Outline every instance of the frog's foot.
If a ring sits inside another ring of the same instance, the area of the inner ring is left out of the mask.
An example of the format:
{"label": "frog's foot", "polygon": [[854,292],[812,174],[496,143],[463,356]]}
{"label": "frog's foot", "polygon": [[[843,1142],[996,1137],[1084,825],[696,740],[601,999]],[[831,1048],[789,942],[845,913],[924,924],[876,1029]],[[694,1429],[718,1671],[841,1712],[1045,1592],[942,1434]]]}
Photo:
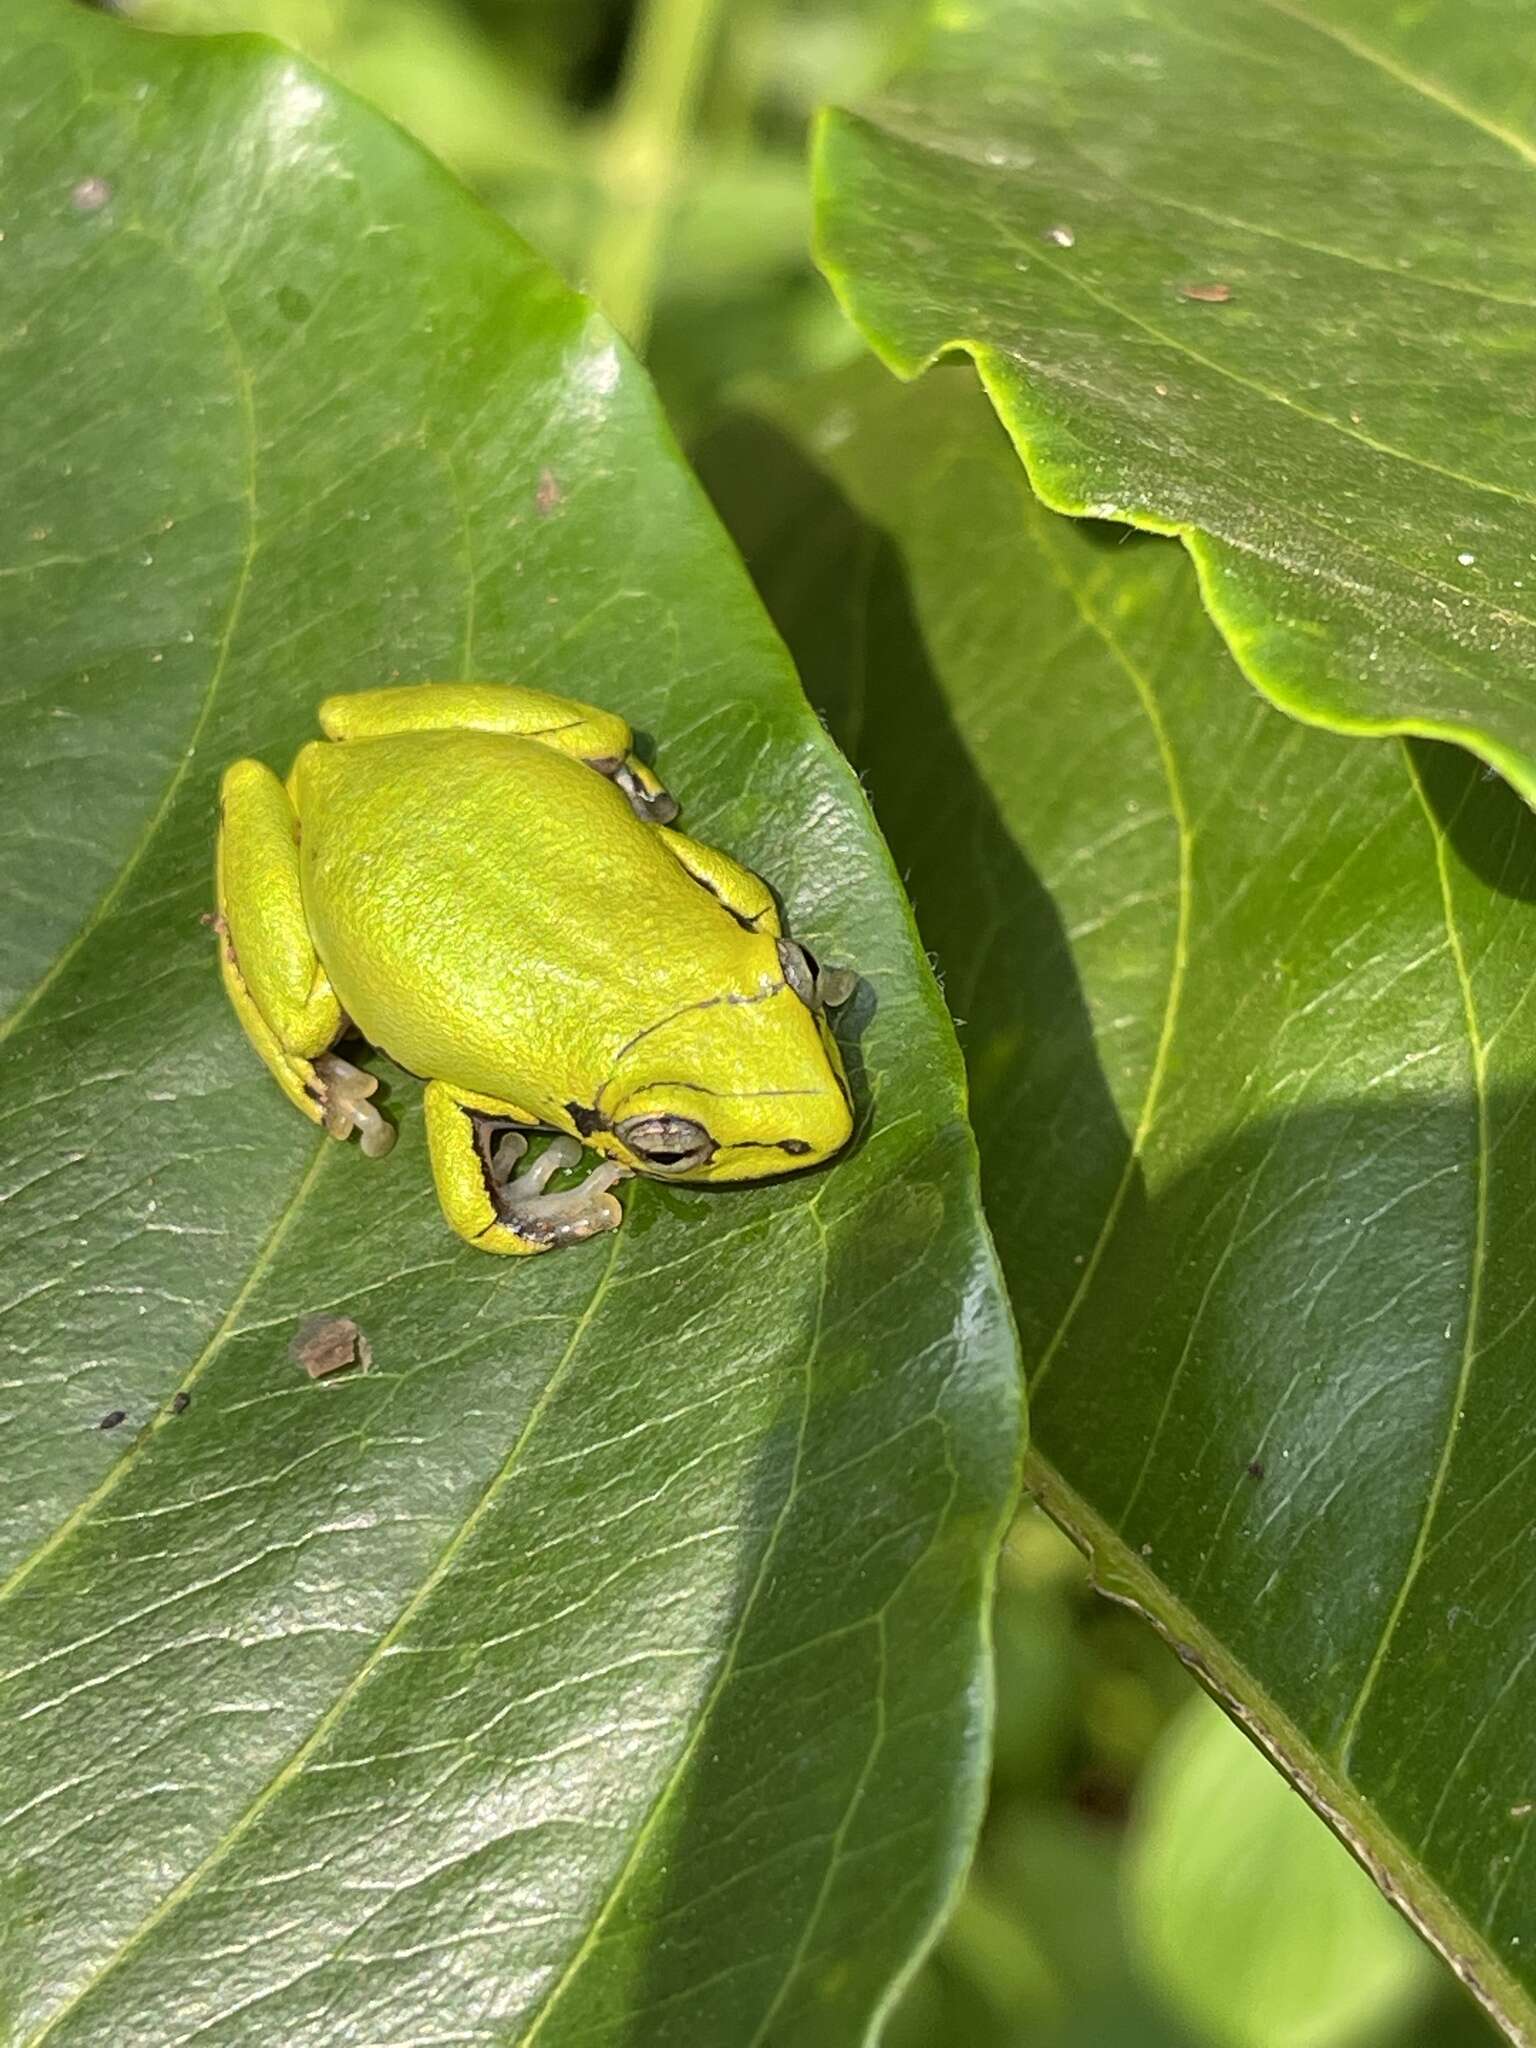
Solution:
{"label": "frog's foot", "polygon": [[332,1137],[344,1140],[356,1129],[363,1152],[372,1159],[384,1156],[394,1145],[397,1133],[370,1101],[378,1086],[378,1079],[336,1055],[327,1053],[313,1061],[314,1074],[322,1089],[321,1106],[323,1126]]}
{"label": "frog's foot", "polygon": [[599,1165],[576,1188],[548,1193],[548,1182],[556,1173],[579,1164],[584,1150],[574,1138],[556,1135],[536,1161],[513,1179],[506,1176],[527,1150],[527,1141],[515,1130],[501,1134],[490,1157],[493,1198],[501,1225],[531,1245],[553,1248],[583,1241],[622,1223],[622,1206],[608,1190],[625,1175],[625,1168],[611,1161]]}
{"label": "frog's foot", "polygon": [[631,754],[623,757],[593,760],[590,764],[613,781],[626,797],[635,813],[643,822],[666,825],[678,816],[680,807],[651,770]]}
{"label": "frog's foot", "polygon": [[469,1244],[495,1254],[529,1255],[573,1244],[618,1227],[623,1211],[610,1189],[625,1173],[615,1162],[598,1166],[577,1188],[549,1191],[551,1177],[581,1161],[584,1149],[571,1135],[555,1136],[533,1164],[519,1170],[528,1148],[526,1132],[541,1125],[537,1113],[433,1079],[424,1094],[425,1123],[435,1182],[447,1221]]}

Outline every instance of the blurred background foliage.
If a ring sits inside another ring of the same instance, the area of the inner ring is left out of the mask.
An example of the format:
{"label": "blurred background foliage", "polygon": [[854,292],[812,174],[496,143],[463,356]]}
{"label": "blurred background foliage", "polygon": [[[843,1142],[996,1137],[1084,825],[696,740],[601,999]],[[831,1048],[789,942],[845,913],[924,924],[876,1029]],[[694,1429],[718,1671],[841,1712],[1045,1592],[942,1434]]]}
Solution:
{"label": "blurred background foliage", "polygon": [[[888,2048],[1476,2048],[1496,2035],[1314,1815],[1142,1622],[1094,1594],[1082,1558],[1032,1506],[1020,1514],[1001,1561],[996,1607],[997,1735],[992,1797],[975,1868],[948,1927],[890,2018]],[[684,441],[729,406],[731,391],[756,374],[788,379],[850,359],[860,348],[810,264],[805,129],[817,104],[854,99],[895,65],[921,7],[912,0],[109,0],[113,11],[161,32],[261,30],[300,50],[412,131],[577,283],[592,291],[643,351]]]}
{"label": "blurred background foliage", "polygon": [[912,21],[912,0],[662,0],[642,10],[630,0],[116,0],[112,10],[150,28],[196,32],[259,29],[289,43],[414,132],[574,281],[592,290],[645,352],[675,419],[685,431],[701,421],[736,377],[756,369],[792,374],[844,361],[855,344],[808,260],[810,213],[803,157],[807,118],[819,102],[855,97],[889,68]]}

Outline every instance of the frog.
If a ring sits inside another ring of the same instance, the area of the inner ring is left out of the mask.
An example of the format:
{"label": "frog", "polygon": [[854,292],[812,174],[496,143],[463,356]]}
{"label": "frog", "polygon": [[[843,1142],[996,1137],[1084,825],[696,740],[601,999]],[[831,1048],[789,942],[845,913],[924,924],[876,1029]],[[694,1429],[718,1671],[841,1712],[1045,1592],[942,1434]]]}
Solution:
{"label": "frog", "polygon": [[[423,1115],[430,1168],[446,1222],[469,1244],[489,1253],[527,1255],[576,1244],[619,1227],[624,1211],[613,1189],[630,1177],[695,1185],[742,1183],[826,1164],[853,1134],[853,1099],[830,1015],[857,983],[850,970],[825,966],[785,931],[773,890],[737,859],[676,829],[679,810],[619,714],[520,684],[466,681],[391,684],[327,697],[285,780],[259,759],[236,760],[221,776],[215,868],[220,975],[240,1026],[290,1102],[336,1141],[355,1137],[370,1159],[389,1152],[397,1131],[374,1100],[379,1079],[336,1048],[354,1034],[424,1084]],[[592,1154],[596,1162],[575,1187],[550,1184]]]}

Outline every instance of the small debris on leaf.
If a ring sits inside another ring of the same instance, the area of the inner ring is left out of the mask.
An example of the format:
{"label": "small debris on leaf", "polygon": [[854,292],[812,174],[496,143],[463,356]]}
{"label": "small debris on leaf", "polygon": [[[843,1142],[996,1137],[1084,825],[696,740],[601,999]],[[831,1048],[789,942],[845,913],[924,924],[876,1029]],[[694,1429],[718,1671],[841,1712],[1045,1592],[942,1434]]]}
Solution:
{"label": "small debris on leaf", "polygon": [[192,1395],[183,1389],[174,1395],[171,1404],[171,1412],[176,1415],[184,1413],[191,1405]]}
{"label": "small debris on leaf", "polygon": [[1263,1479],[1265,1472],[1265,1467],[1263,1461],[1258,1459],[1252,1459],[1246,1467],[1247,1475],[1256,1482]]}
{"label": "small debris on leaf", "polygon": [[290,1347],[290,1355],[312,1379],[324,1378],[353,1367],[366,1371],[372,1360],[371,1345],[355,1321],[349,1317],[318,1314],[307,1317],[299,1326]]}
{"label": "small debris on leaf", "polygon": [[71,203],[79,213],[96,213],[108,204],[112,196],[112,188],[107,181],[99,177],[85,177],[76,183],[71,192]]}
{"label": "small debris on leaf", "polygon": [[552,515],[562,502],[564,493],[552,470],[546,467],[541,472],[536,494],[536,503],[539,514],[546,518]]}
{"label": "small debris on leaf", "polygon": [[1075,244],[1075,232],[1070,226],[1059,224],[1047,227],[1042,237],[1045,242],[1063,248],[1072,248]]}
{"label": "small debris on leaf", "polygon": [[96,1426],[98,1430],[105,1431],[113,1430],[126,1420],[126,1411],[121,1409],[114,1409],[103,1416]]}
{"label": "small debris on leaf", "polygon": [[1522,1801],[1510,1806],[1509,1813],[1511,1818],[1520,1819],[1528,1817],[1536,1808],[1536,1802],[1528,1801]]}
{"label": "small debris on leaf", "polygon": [[1169,387],[1166,383],[1160,382],[1156,382],[1153,387],[1155,394],[1160,397],[1167,397],[1169,394]]}
{"label": "small debris on leaf", "polygon": [[1187,283],[1179,286],[1179,294],[1183,299],[1207,303],[1226,303],[1233,298],[1232,287],[1225,283],[1214,282],[1210,283]]}

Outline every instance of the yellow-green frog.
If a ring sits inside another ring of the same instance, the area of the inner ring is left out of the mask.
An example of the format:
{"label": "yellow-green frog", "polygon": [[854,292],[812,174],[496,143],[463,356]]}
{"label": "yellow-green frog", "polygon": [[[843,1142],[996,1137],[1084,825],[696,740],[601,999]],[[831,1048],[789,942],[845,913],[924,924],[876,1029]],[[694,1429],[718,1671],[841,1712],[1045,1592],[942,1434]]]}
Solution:
{"label": "yellow-green frog", "polygon": [[[487,682],[393,687],[327,699],[318,715],[325,738],[301,749],[285,785],[259,761],[237,761],[222,778],[217,871],[221,974],[243,1028],[293,1103],[338,1139],[357,1131],[365,1154],[385,1153],[396,1135],[369,1099],[378,1083],[330,1049],[352,1028],[426,1083],[424,1111],[432,1168],[446,1219],[465,1239],[489,1252],[532,1253],[583,1240],[623,1220],[612,1186],[630,1173],[686,1183],[741,1181],[815,1165],[835,1155],[851,1135],[850,1094],[825,1011],[854,986],[845,969],[822,970],[782,929],[769,887],[729,857],[668,827],[678,807],[633,752],[630,728],[616,715],[530,689]],[[579,1187],[551,1191],[547,1182],[587,1146],[602,1159]],[[516,1171],[533,1128],[558,1132],[532,1168]]]}

